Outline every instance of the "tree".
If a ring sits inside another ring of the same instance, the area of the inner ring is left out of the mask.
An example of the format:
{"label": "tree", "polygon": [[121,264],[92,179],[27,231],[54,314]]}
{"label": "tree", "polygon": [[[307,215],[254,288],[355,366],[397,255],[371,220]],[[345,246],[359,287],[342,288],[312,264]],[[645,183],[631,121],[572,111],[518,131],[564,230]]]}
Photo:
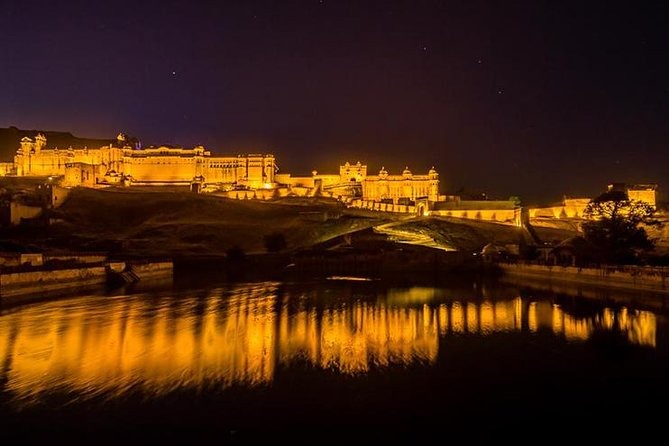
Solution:
{"label": "tree", "polygon": [[521,201],[520,197],[516,196],[510,196],[508,200],[514,204],[514,206],[520,207],[519,206],[521,205]]}
{"label": "tree", "polygon": [[283,234],[279,232],[274,232],[264,236],[264,241],[265,247],[268,252],[277,252],[282,250],[286,248],[287,244],[285,238]]}
{"label": "tree", "polygon": [[625,192],[619,191],[609,191],[593,199],[585,208],[584,215],[589,221],[583,224],[584,237],[597,249],[599,257],[603,262],[615,264],[635,263],[639,252],[653,250],[655,241],[650,239],[645,229],[648,226],[655,226],[660,224],[655,218],[655,208],[647,203],[636,200],[630,200]]}

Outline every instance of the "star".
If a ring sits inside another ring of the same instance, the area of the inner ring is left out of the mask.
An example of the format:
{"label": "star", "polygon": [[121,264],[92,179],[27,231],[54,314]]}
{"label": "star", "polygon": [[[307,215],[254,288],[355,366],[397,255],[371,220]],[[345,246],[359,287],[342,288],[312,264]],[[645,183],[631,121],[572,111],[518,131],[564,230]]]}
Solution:
{"label": "star", "polygon": [[172,75],[175,76],[176,75],[176,71],[172,71]]}

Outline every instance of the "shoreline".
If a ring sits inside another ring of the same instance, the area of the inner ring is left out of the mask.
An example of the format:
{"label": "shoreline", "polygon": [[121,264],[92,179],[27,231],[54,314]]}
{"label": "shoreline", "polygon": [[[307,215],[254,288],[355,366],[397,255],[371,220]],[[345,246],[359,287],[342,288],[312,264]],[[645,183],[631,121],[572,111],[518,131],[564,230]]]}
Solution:
{"label": "shoreline", "polygon": [[13,269],[0,272],[0,307],[6,307],[22,303],[35,302],[57,296],[81,292],[88,290],[103,290],[107,287],[114,286],[120,288],[126,285],[169,278],[173,279],[174,266],[172,261],[134,260],[73,264],[59,268],[53,268],[41,266]]}
{"label": "shoreline", "polygon": [[496,263],[505,276],[512,276],[536,280],[551,281],[581,284],[587,286],[594,286],[621,289],[631,291],[642,291],[654,293],[669,294],[669,269],[632,266],[610,266],[599,268],[583,268],[568,266],[558,266],[515,263]]}

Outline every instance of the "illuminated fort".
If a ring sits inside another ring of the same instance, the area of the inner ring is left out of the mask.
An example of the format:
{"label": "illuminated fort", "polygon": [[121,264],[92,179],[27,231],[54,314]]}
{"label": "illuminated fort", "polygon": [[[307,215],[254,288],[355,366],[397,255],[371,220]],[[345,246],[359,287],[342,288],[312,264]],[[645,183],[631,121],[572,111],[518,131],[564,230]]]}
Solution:
{"label": "illuminated fort", "polygon": [[[423,174],[416,174],[407,167],[400,173],[390,173],[383,167],[375,174],[369,174],[368,166],[360,162],[340,164],[338,173],[320,173],[315,170],[308,176],[294,176],[289,173],[279,173],[274,154],[249,154],[230,156],[216,156],[201,146],[186,148],[165,146],[141,148],[130,143],[125,135],[119,134],[116,141],[98,148],[48,148],[46,136],[40,133],[32,138],[24,136],[12,162],[0,163],[0,175],[24,177],[54,177],[63,187],[151,186],[184,186],[198,192],[212,192],[222,196],[238,199],[269,199],[287,196],[321,196],[337,198],[351,206],[376,211],[474,219],[522,226],[524,219],[581,218],[590,198],[565,199],[559,206],[526,209],[524,214],[519,202],[512,200],[466,200],[454,195],[441,195],[439,174],[434,167]],[[615,183],[608,186],[610,190],[623,190],[630,199],[639,200],[655,207],[657,200],[657,184],[629,186]]]}
{"label": "illuminated fort", "polygon": [[189,149],[163,146],[138,149],[125,144],[126,138],[122,133],[118,136],[116,145],[112,144],[95,149],[83,148],[52,149],[47,148],[47,141],[43,134],[38,134],[34,138],[24,137],[14,158],[13,167],[17,176],[57,176],[63,178],[62,186],[86,186],[90,187],[119,184],[128,185],[136,184],[147,185],[190,185],[206,179],[209,183],[223,185],[239,185],[254,189],[271,187],[274,183],[274,176],[276,169],[274,156],[267,154],[256,154],[222,157],[211,156],[211,153],[200,146]]}
{"label": "illuminated fort", "polygon": [[399,175],[390,175],[383,167],[377,175],[367,175],[367,166],[361,163],[340,165],[339,174],[319,174],[315,171],[304,177],[279,174],[274,154],[249,154],[233,156],[214,156],[202,146],[187,148],[162,146],[145,148],[133,147],[124,134],[119,134],[115,143],[96,148],[48,148],[46,137],[40,133],[33,138],[23,137],[12,163],[0,163],[0,174],[24,177],[57,177],[65,187],[103,187],[113,185],[189,186],[199,191],[222,192],[233,198],[270,198],[277,195],[326,196],[342,199],[356,198],[387,203],[406,205],[419,199],[439,201],[439,175],[433,167],[426,175],[415,175],[407,168]]}

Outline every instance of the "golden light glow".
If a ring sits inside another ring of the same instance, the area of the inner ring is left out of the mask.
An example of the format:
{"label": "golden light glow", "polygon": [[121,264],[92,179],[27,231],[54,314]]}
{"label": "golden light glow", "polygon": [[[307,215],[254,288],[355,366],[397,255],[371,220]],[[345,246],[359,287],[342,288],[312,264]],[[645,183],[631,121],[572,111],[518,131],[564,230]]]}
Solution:
{"label": "golden light glow", "polygon": [[538,328],[537,313],[537,305],[536,301],[529,304],[528,319],[529,330],[532,332],[536,332]]}
{"label": "golden light glow", "polygon": [[277,365],[303,359],[312,365],[348,374],[365,373],[374,367],[419,362],[434,363],[438,358],[440,336],[469,335],[485,336],[500,332],[519,331],[525,326],[532,332],[548,330],[570,341],[581,341],[589,338],[594,330],[618,328],[626,333],[630,343],[655,347],[657,320],[652,312],[604,309],[598,316],[578,318],[567,313],[558,305],[521,299],[462,302],[451,299],[432,305],[435,290],[422,288],[391,291],[385,298],[371,302],[352,300],[317,310],[315,301],[285,293],[279,300],[276,283],[264,283],[228,291],[214,290],[205,296],[150,298],[143,296],[124,296],[110,299],[84,298],[27,307],[0,317],[0,363],[7,365],[0,377],[18,400],[28,403],[55,389],[78,392],[82,398],[126,393],[130,388],[156,394],[182,387],[199,388],[212,380],[225,384],[259,385],[273,380]]}

